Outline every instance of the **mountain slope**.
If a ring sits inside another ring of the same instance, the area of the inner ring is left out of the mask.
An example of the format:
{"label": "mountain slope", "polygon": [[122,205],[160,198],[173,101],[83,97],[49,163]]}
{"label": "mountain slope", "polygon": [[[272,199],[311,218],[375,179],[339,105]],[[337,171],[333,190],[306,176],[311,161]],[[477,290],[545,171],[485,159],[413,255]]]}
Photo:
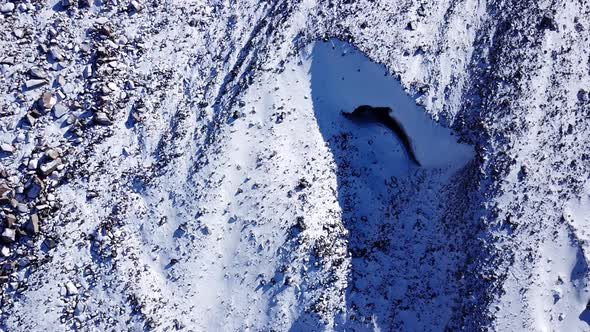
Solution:
{"label": "mountain slope", "polygon": [[[272,330],[588,330],[586,221],[588,189],[588,121],[590,81],[588,2],[446,1],[326,1],[87,2],[79,1],[2,4],[0,72],[2,167],[2,251],[0,329],[13,330],[113,329]],[[364,104],[390,107],[409,135],[423,168],[412,165],[392,131],[373,123],[353,123],[340,114]]]}

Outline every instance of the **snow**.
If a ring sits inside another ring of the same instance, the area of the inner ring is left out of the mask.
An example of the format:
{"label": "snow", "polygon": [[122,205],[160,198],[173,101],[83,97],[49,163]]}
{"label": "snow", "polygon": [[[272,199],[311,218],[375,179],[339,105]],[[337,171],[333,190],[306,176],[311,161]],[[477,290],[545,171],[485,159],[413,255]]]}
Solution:
{"label": "snow", "polygon": [[[375,64],[350,45],[332,39],[330,42],[314,44],[310,70],[314,111],[326,139],[338,132],[354,130],[355,126],[339,115],[341,111],[350,112],[360,105],[392,107],[394,116],[400,122],[412,139],[418,159],[424,167],[431,168],[462,167],[474,154],[470,147],[458,144],[449,130],[438,125],[430,119],[424,110],[417,106],[415,100],[404,91],[399,81],[391,77],[384,66]],[[390,149],[390,139],[376,139],[376,145],[372,148],[379,155],[387,154]],[[395,158],[391,152],[386,164],[394,170],[399,165],[405,166],[406,163],[402,162],[398,151]],[[376,130],[373,125],[368,128],[358,128],[361,134]]]}
{"label": "snow", "polygon": [[[374,327],[386,330],[395,326],[430,329],[439,326],[439,319],[449,319],[454,290],[447,277],[458,260],[443,249],[452,239],[443,231],[441,206],[453,177],[472,157],[472,148],[459,143],[449,130],[434,123],[385,69],[347,43],[332,40],[312,44],[290,59],[281,73],[264,73],[241,95],[244,105],[235,109],[241,116],[222,129],[216,144],[208,149],[210,163],[193,174],[187,171],[194,161],[190,145],[186,146],[174,169],[148,185],[134,185],[134,192],[126,194],[127,213],[115,219],[123,221],[115,233],[98,231],[95,245],[69,256],[68,265],[83,266],[91,264],[98,250],[109,250],[110,239],[125,238],[116,244],[124,254],[118,256],[117,273],[98,280],[98,286],[83,286],[87,307],[112,306],[124,299],[113,295],[125,290],[143,302],[143,311],[158,321],[173,322],[203,330],[265,329],[270,328],[301,330],[320,328],[318,324],[348,328]],[[341,116],[341,110],[349,111],[362,104],[390,107],[411,137],[423,167],[416,167],[408,159],[393,133],[378,125],[358,125]],[[122,168],[144,167],[155,162],[149,154],[138,154],[131,144],[116,144],[134,139],[119,128],[116,135],[95,150],[100,154],[117,156]],[[109,197],[98,198],[85,209],[85,229],[99,226],[98,220],[112,218],[100,211],[110,204]],[[45,275],[58,276],[54,282],[83,281],[74,274],[63,274],[54,266],[45,266]],[[60,288],[51,282],[28,293],[27,298],[40,298]],[[437,301],[413,300],[425,285],[436,290]],[[404,301],[406,309],[393,318],[386,297]],[[65,201],[75,202],[77,189],[66,186],[59,191]],[[306,228],[293,238],[293,226],[298,216],[303,216]],[[440,249],[433,264],[421,261],[426,251]],[[75,242],[64,242],[55,255],[62,256],[73,249]],[[309,250],[327,250],[327,256],[308,257]],[[37,313],[50,326],[58,316]],[[124,286],[121,277],[135,274],[133,285]],[[386,245],[378,251],[370,248],[379,238]],[[361,259],[356,251],[363,249],[369,253],[370,260]],[[109,264],[96,266],[98,274],[107,273]],[[296,189],[302,178],[310,184],[308,188]],[[121,153],[124,146],[130,153],[129,157]],[[315,314],[310,308],[326,308]],[[340,257],[341,264],[330,263]]]}
{"label": "snow", "polygon": [[[546,240],[540,247],[540,254],[536,259],[538,263],[530,276],[518,269],[510,274],[506,282],[507,286],[506,293],[498,300],[502,303],[498,305],[496,329],[502,331],[525,329],[528,325],[538,331],[587,331],[590,315],[586,309],[586,304],[589,297],[586,290],[586,276],[588,268],[583,254],[577,246],[566,226],[561,228],[551,238]],[[509,285],[518,285],[529,281],[528,291],[524,292],[522,286],[513,288]],[[522,303],[530,303],[526,311],[521,309]]]}
{"label": "snow", "polygon": [[[4,18],[3,47],[17,64],[0,64],[3,73],[0,142],[15,144],[16,152],[1,158],[12,186],[21,188],[32,175],[25,166],[49,147],[63,147],[64,169],[44,180],[56,203],[43,211],[39,237],[20,236],[9,252],[19,265],[1,289],[0,329],[15,330],[268,330],[287,331],[350,330],[495,330],[584,331],[590,328],[588,273],[590,186],[588,179],[588,101],[588,17],[584,2],[545,1],[533,4],[471,0],[428,2],[351,1],[182,1],[142,3],[142,11],[129,15],[124,2],[96,2],[90,9],[52,10],[52,3],[19,6],[17,14]],[[58,99],[82,120],[82,136],[74,141],[64,122],[43,114],[32,129],[18,123],[45,90],[60,90],[54,85],[20,93],[31,65],[46,68],[52,81],[63,74],[67,83]],[[410,137],[422,167],[411,164],[394,133],[379,124],[353,122],[341,115],[363,104],[390,107]],[[130,99],[118,98],[111,115],[113,125],[97,127],[85,122],[94,111],[102,84],[109,83],[126,92]],[[59,46],[66,57],[65,68],[53,67],[37,49],[40,44]],[[97,47],[117,45],[110,72],[103,73],[95,61]],[[146,103],[142,121],[132,125],[128,119],[136,102]],[[110,22],[114,28],[112,37],[95,35],[91,26]],[[549,15],[558,29],[538,29],[538,21]],[[48,250],[42,242],[46,238],[56,239],[56,247]],[[24,38],[16,38],[12,26],[26,31]],[[95,68],[92,78],[84,77],[85,68]],[[46,34],[50,26],[59,32],[54,38]],[[16,212],[19,226],[27,215]]]}
{"label": "snow", "polygon": [[577,240],[581,242],[582,248],[585,253],[590,252],[590,181],[587,181],[585,185],[584,189],[579,198],[572,199],[565,207],[564,214],[565,221],[570,225]]}

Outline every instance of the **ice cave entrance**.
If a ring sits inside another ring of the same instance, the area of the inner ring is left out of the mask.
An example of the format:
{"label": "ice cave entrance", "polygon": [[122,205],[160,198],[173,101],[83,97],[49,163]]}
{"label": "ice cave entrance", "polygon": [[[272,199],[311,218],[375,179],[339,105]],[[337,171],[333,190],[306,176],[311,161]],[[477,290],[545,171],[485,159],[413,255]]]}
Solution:
{"label": "ice cave entrance", "polygon": [[314,112],[323,136],[326,140],[343,132],[353,132],[367,144],[367,149],[361,148],[360,153],[366,155],[360,158],[367,162],[387,160],[391,171],[405,172],[413,164],[409,159],[400,141],[390,129],[376,123],[352,121],[343,116],[341,112],[350,112],[362,105],[367,105],[391,108],[393,116],[402,126],[410,138],[418,160],[425,168],[455,168],[463,166],[473,157],[472,147],[457,142],[450,129],[440,126],[428,116],[423,108],[417,105],[414,99],[405,92],[399,81],[390,75],[385,67],[372,61],[352,45],[338,40],[330,40],[326,42],[318,41],[309,46],[305,56],[311,81],[311,92]]}

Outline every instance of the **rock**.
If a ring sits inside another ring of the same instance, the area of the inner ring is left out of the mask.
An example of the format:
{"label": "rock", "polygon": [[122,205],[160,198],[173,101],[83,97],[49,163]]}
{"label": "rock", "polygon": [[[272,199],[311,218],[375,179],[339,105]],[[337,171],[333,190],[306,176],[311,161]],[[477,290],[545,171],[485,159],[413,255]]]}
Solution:
{"label": "rock", "polygon": [[43,189],[44,187],[44,183],[36,176],[34,176],[32,180],[30,182],[27,187],[27,197],[31,199],[33,199],[37,198]]}
{"label": "rock", "polygon": [[104,25],[108,23],[109,21],[110,20],[106,17],[99,17],[95,20],[95,24],[100,25],[98,26],[103,25]]}
{"label": "rock", "polygon": [[4,4],[0,7],[0,12],[4,14],[7,14],[13,12],[15,8],[15,4],[10,2],[8,2]]}
{"label": "rock", "polygon": [[10,202],[12,195],[13,197],[13,192],[12,188],[7,185],[9,184],[4,183],[0,183],[0,203],[3,204]]}
{"label": "rock", "polygon": [[12,190],[10,186],[4,182],[0,183],[0,196],[2,196],[6,193]]}
{"label": "rock", "polygon": [[577,94],[577,97],[579,101],[583,103],[588,102],[590,101],[590,92],[585,91],[584,89],[580,89]]}
{"label": "rock", "polygon": [[24,226],[25,230],[30,234],[33,235],[37,235],[39,232],[39,218],[37,214],[32,214],[29,220]]}
{"label": "rock", "polygon": [[60,118],[67,114],[69,112],[69,108],[66,106],[60,103],[58,103],[54,105],[53,109],[53,113],[56,118]]}
{"label": "rock", "polygon": [[5,223],[6,221],[5,227],[12,228],[14,228],[16,221],[16,216],[13,214],[7,214]]}
{"label": "rock", "polygon": [[42,86],[49,83],[48,82],[48,81],[44,79],[30,79],[32,80],[28,80],[25,82],[25,86],[26,90],[34,89]]}
{"label": "rock", "polygon": [[543,30],[557,31],[558,27],[555,21],[552,17],[546,16],[544,16],[538,24],[536,29],[540,30],[545,31]]}
{"label": "rock", "polygon": [[79,295],[78,294],[78,290],[74,283],[70,281],[68,281],[65,285],[68,297],[69,296]]}
{"label": "rock", "polygon": [[64,76],[63,75],[59,75],[56,80],[57,81],[55,81],[58,86],[63,87],[66,85],[66,81]]}
{"label": "rock", "polygon": [[48,249],[53,249],[57,246],[57,242],[53,239],[48,237],[48,238],[45,239],[43,243]]}
{"label": "rock", "polygon": [[15,241],[16,237],[16,233],[15,229],[7,228],[6,227],[0,236],[0,240],[6,243],[11,243]]}
{"label": "rock", "polygon": [[19,39],[23,38],[24,36],[24,30],[22,29],[15,29],[14,31],[13,29],[13,34]]}
{"label": "rock", "polygon": [[60,2],[61,6],[65,8],[69,8],[72,4],[71,0],[61,0]]}
{"label": "rock", "polygon": [[39,100],[39,106],[47,110],[51,109],[57,102],[57,100],[53,95],[53,94],[49,92],[44,92]]}
{"label": "rock", "polygon": [[37,79],[41,79],[45,80],[47,77],[47,76],[46,72],[42,69],[38,67],[32,67],[29,71],[29,75],[32,77]]}
{"label": "rock", "polygon": [[36,158],[31,158],[28,163],[27,167],[29,170],[33,170],[37,169],[39,160]]}
{"label": "rock", "polygon": [[27,213],[29,212],[29,208],[28,208],[27,204],[22,203],[18,203],[18,201],[14,200],[16,203],[16,208],[19,213]]}
{"label": "rock", "polygon": [[56,92],[56,94],[59,100],[63,100],[66,99],[67,96],[65,94],[61,89],[58,89]]}
{"label": "rock", "polygon": [[66,124],[71,125],[75,123],[76,123],[77,119],[75,115],[71,114],[67,117],[66,122]]}
{"label": "rock", "polygon": [[51,47],[49,50],[48,54],[52,60],[59,62],[64,60],[62,53],[60,49],[56,47]]}
{"label": "rock", "polygon": [[109,26],[111,25],[103,24],[101,26],[100,24],[99,30],[98,28],[99,33],[105,36],[110,37],[112,34],[112,28]]}
{"label": "rock", "polygon": [[134,0],[132,0],[129,5],[129,11],[134,12],[139,12],[141,10],[141,6],[138,1]]}
{"label": "rock", "polygon": [[32,112],[28,112],[25,117],[25,119],[27,122],[31,127],[34,126],[36,119],[33,115]]}
{"label": "rock", "polygon": [[15,152],[16,150],[16,148],[11,144],[6,143],[2,143],[1,145],[0,143],[0,150],[3,152],[9,153],[11,154]]}
{"label": "rock", "polygon": [[0,64],[13,65],[14,65],[15,61],[16,61],[15,57],[11,56],[6,56],[8,57],[5,57],[0,60]]}
{"label": "rock", "polygon": [[406,30],[412,31],[416,30],[417,27],[416,22],[410,21],[412,22],[408,22],[408,24],[406,26]]}
{"label": "rock", "polygon": [[53,160],[57,159],[60,155],[58,151],[54,149],[49,149],[45,151],[45,157],[50,159]]}
{"label": "rock", "polygon": [[1,255],[4,257],[9,257],[11,252],[9,248],[5,246],[4,245],[0,251]]}
{"label": "rock", "polygon": [[99,125],[103,125],[107,126],[112,124],[112,122],[104,112],[98,112],[95,114],[94,121]]}
{"label": "rock", "polygon": [[295,189],[296,191],[300,191],[311,186],[311,184],[305,178],[301,178],[298,183]]}
{"label": "rock", "polygon": [[92,65],[90,64],[84,68],[84,70],[83,74],[85,78],[89,78],[92,77],[93,73]]}
{"label": "rock", "polygon": [[62,162],[60,158],[58,158],[56,159],[51,161],[40,165],[39,169],[43,175],[47,176],[48,175],[54,171],[58,166],[62,164]]}

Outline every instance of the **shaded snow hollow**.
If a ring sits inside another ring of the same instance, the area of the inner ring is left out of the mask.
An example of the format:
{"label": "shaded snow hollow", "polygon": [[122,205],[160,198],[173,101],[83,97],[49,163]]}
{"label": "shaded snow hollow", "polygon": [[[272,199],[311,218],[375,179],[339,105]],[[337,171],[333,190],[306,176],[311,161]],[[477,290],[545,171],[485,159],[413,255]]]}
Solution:
{"label": "shaded snow hollow", "polygon": [[[308,70],[314,111],[323,136],[328,139],[339,133],[353,131],[360,136],[371,135],[376,138],[374,147],[368,149],[381,156],[383,164],[396,171],[407,170],[406,156],[399,153],[402,147],[395,137],[386,130],[376,129],[375,125],[361,126],[352,125],[340,115],[342,111],[350,112],[360,105],[383,106],[392,108],[394,117],[401,123],[412,140],[418,159],[425,168],[446,168],[455,169],[464,165],[473,157],[472,147],[458,143],[451,131],[436,124],[413,99],[403,89],[399,81],[392,77],[384,66],[375,63],[351,45],[337,40],[326,42],[318,42],[310,46],[311,52],[302,66]],[[380,132],[379,137],[374,132]]]}

